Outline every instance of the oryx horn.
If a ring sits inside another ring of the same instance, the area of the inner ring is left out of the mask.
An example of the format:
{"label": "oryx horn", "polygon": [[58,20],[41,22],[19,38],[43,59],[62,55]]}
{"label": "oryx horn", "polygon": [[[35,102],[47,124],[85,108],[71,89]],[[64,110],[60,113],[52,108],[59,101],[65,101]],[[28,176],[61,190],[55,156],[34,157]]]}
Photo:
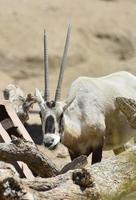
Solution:
{"label": "oryx horn", "polygon": [[48,72],[48,59],[47,44],[47,35],[45,29],[44,31],[44,99],[45,101],[49,101],[49,87]]}
{"label": "oryx horn", "polygon": [[62,59],[60,69],[59,77],[57,86],[55,96],[55,101],[56,103],[59,99],[60,101],[61,94],[61,90],[63,78],[65,66],[66,59],[68,50],[68,46],[70,37],[71,29],[71,25],[69,25],[68,28],[66,39],[64,50]]}
{"label": "oryx horn", "polygon": [[63,107],[63,111],[64,113],[73,102],[75,99],[75,95],[72,99],[67,101],[65,106]]}

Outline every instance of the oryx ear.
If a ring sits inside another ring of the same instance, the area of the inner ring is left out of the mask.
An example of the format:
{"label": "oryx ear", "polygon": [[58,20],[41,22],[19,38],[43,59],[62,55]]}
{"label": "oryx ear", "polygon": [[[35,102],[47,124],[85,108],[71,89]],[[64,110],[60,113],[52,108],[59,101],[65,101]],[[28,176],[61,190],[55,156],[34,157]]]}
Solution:
{"label": "oryx ear", "polygon": [[75,97],[71,98],[73,99],[67,100],[66,99],[65,106],[63,108],[63,112],[65,112],[73,102],[75,99]]}
{"label": "oryx ear", "polygon": [[36,88],[35,91],[35,96],[37,101],[40,106],[44,104],[45,103],[40,91]]}

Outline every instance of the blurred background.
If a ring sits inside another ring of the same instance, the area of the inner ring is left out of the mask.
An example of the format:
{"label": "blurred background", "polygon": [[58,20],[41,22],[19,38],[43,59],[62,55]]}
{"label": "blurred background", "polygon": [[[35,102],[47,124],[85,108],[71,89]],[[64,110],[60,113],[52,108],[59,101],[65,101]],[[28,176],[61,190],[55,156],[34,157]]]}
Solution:
{"label": "blurred background", "polygon": [[136,68],[136,4],[136,0],[71,0],[67,1],[63,0],[28,0],[13,0],[0,0],[0,78],[1,82],[0,87],[1,91],[9,83],[13,83],[18,85],[27,92],[34,93],[35,87],[43,90],[43,30],[46,29],[48,36],[48,44],[50,83],[50,90],[53,97],[56,86],[61,58],[62,56],[66,33],[69,22],[72,24],[72,30],[67,62],[63,85],[63,96],[64,98],[72,81],[79,76],[91,76],[95,77],[105,75],[115,71],[126,70],[136,74]]}
{"label": "blurred background", "polygon": [[[43,33],[45,28],[48,35],[49,72],[50,90],[53,98],[56,86],[65,40],[68,24],[72,23],[72,29],[69,49],[67,62],[63,84],[63,94],[62,96],[64,99],[73,80],[80,76],[89,76],[96,77],[106,75],[115,71],[126,70],[136,75],[136,0],[59,0],[13,0],[0,0],[0,93],[10,83],[16,84],[22,88],[27,93],[29,92],[34,93],[36,87],[42,90],[44,86],[43,72]],[[54,159],[57,165],[63,167],[64,163],[70,161],[67,150],[62,147],[56,154],[52,153],[46,149],[46,154]],[[39,137],[39,126],[30,127],[33,137]],[[41,122],[38,115],[30,116],[31,120],[31,123],[39,123],[41,128]],[[104,153],[105,158],[114,154],[108,154]],[[89,157],[89,167],[91,160]]]}

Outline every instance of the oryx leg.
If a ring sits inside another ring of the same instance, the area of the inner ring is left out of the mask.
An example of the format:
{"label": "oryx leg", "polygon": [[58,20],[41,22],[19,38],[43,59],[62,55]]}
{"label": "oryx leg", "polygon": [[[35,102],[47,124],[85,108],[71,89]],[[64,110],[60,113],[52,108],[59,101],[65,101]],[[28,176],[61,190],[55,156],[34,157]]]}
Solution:
{"label": "oryx leg", "polygon": [[93,148],[92,157],[92,164],[94,164],[98,162],[101,162],[102,158],[102,155],[103,145],[99,145],[101,146],[97,146],[94,150]]}
{"label": "oryx leg", "polygon": [[94,129],[97,134],[96,133],[96,138],[94,142],[95,146],[93,144],[92,149],[92,164],[94,164],[100,162],[101,162],[102,158],[102,153],[104,144],[105,132],[106,127],[105,123],[105,119],[103,115],[104,114],[98,113],[97,116],[99,118],[95,118],[96,122],[92,127],[93,129],[94,127]]}
{"label": "oryx leg", "polygon": [[103,137],[102,140],[99,145],[94,148],[93,147],[92,154],[92,164],[94,164],[98,162],[101,162],[102,158],[102,154],[104,142]]}
{"label": "oryx leg", "polygon": [[113,149],[114,154],[117,155],[125,151],[126,150],[124,145],[121,146],[115,149]]}
{"label": "oryx leg", "polygon": [[70,150],[69,149],[69,153],[71,160],[73,160],[79,156],[81,156],[77,153],[73,152]]}

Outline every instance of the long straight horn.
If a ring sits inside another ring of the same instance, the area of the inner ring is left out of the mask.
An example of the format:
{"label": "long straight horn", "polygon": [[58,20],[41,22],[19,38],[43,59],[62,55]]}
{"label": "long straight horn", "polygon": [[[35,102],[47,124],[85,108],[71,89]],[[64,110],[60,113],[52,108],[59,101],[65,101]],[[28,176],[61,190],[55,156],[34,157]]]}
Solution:
{"label": "long straight horn", "polygon": [[65,66],[66,59],[68,50],[68,46],[70,37],[71,29],[71,25],[69,25],[68,28],[66,39],[64,50],[62,59],[60,69],[59,77],[57,86],[56,91],[55,97],[55,101],[56,103],[59,99],[60,101],[61,94],[61,90],[63,78]]}
{"label": "long straight horn", "polygon": [[44,29],[44,99],[45,101],[49,101],[49,87],[48,82],[49,84],[48,75],[48,59],[47,44],[47,35]]}

